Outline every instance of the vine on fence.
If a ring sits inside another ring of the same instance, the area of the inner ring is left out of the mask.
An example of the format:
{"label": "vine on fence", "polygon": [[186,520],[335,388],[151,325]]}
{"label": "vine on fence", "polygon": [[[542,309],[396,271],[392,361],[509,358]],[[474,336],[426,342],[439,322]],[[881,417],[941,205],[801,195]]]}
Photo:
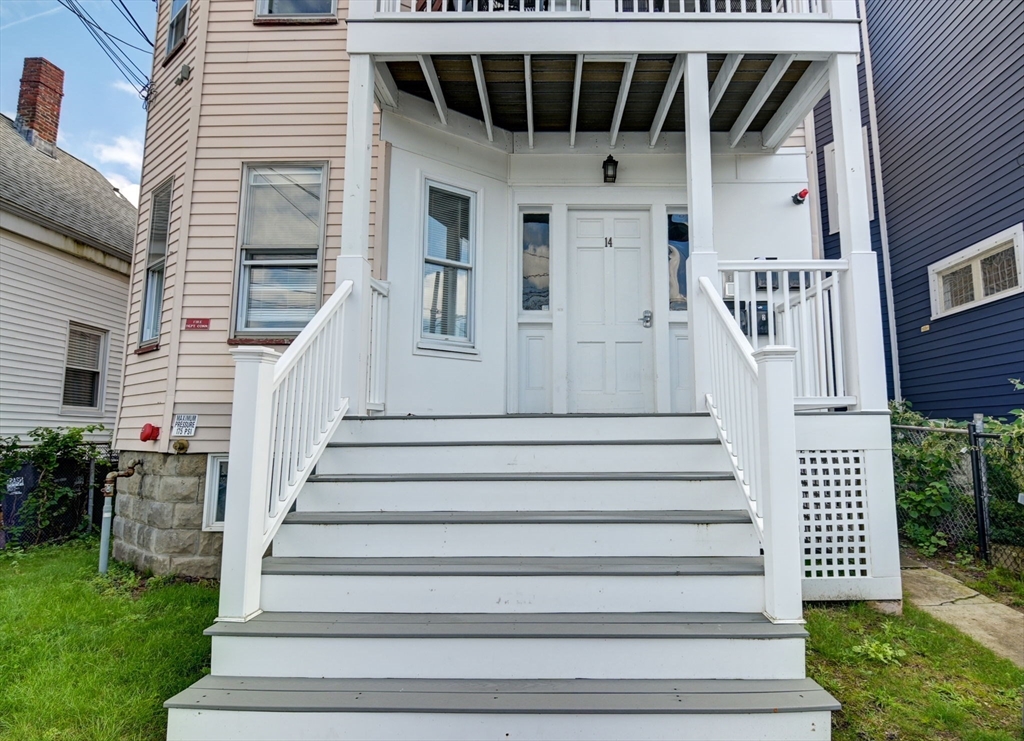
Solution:
{"label": "vine on fence", "polygon": [[90,462],[106,463],[106,455],[100,446],[86,439],[87,434],[103,430],[103,425],[91,425],[81,428],[36,428],[28,433],[29,440],[26,444],[18,436],[0,437],[0,493],[7,492],[10,480],[28,463],[34,467],[38,480],[21,505],[15,522],[0,523],[9,539],[20,545],[32,545],[46,540],[52,534],[52,526],[79,504],[81,497],[69,483],[67,476],[60,476],[60,469],[73,467],[78,470],[87,469]]}

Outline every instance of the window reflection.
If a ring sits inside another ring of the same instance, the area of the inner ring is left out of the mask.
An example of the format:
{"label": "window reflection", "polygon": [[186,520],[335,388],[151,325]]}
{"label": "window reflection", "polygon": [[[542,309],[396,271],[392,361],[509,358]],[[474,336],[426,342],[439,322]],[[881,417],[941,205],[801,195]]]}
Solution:
{"label": "window reflection", "polygon": [[549,310],[550,218],[549,214],[523,214],[522,271],[523,278],[522,297],[522,308],[526,311]]}
{"label": "window reflection", "polygon": [[687,310],[687,291],[686,262],[689,255],[688,216],[681,214],[669,214],[668,221],[669,294],[670,310],[678,311]]}

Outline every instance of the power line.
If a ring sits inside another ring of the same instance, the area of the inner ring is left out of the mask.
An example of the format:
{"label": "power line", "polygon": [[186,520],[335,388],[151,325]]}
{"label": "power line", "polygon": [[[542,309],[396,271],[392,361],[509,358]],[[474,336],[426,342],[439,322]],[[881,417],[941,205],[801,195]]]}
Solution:
{"label": "power line", "polygon": [[150,40],[138,22],[134,17],[131,12],[122,0],[112,0],[116,9],[122,14],[149,45],[152,49],[154,47],[154,43]]}
{"label": "power line", "polygon": [[144,100],[148,97],[149,80],[147,75],[135,63],[116,43],[128,44],[122,40],[114,37],[101,27],[89,13],[79,4],[78,0],[58,0],[59,3],[79,19],[104,53],[132,86],[136,89]]}

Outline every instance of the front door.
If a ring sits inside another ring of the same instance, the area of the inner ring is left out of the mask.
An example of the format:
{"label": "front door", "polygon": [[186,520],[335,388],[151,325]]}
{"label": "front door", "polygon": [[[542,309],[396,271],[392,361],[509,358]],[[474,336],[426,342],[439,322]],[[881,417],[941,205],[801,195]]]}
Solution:
{"label": "front door", "polygon": [[651,311],[649,213],[641,211],[604,212],[594,211],[569,211],[569,351],[568,408],[570,412],[654,412],[653,336]]}

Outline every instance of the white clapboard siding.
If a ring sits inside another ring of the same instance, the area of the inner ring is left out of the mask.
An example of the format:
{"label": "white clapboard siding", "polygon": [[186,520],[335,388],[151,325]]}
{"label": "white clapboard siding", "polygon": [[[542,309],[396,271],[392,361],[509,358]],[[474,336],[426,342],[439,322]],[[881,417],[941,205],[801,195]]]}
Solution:
{"label": "white clapboard siding", "polygon": [[[14,232],[2,230],[0,234],[0,436],[21,435],[38,426],[83,426],[89,424],[103,424],[108,430],[112,428],[120,392],[123,367],[125,310],[128,292],[128,279],[125,275],[39,243]],[[62,393],[69,324],[73,322],[107,332],[102,406],[99,412],[62,411]]]}

